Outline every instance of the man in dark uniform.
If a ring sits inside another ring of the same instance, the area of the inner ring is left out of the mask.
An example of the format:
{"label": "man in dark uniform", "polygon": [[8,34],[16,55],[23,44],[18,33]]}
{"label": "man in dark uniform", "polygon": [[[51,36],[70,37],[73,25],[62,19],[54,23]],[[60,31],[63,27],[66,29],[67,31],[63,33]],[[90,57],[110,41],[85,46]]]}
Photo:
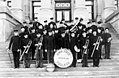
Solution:
{"label": "man in dark uniform", "polygon": [[80,40],[81,51],[82,59],[82,67],[88,67],[88,61],[87,63],[88,57],[88,52],[89,40],[87,37],[86,31],[85,33],[83,30],[82,35],[82,36]]}
{"label": "man in dark uniform", "polygon": [[21,33],[19,35],[22,40],[24,38],[25,28],[23,27],[21,27]]}
{"label": "man in dark uniform", "polygon": [[47,52],[47,57],[48,63],[53,63],[53,60],[55,48],[55,38],[53,36],[52,30],[50,28],[48,31],[48,34],[45,38],[45,52]]}
{"label": "man in dark uniform", "polygon": [[61,33],[61,37],[58,39],[59,43],[59,48],[63,48],[70,49],[69,43],[69,39],[66,35],[64,29]]}
{"label": "man in dark uniform", "polygon": [[23,22],[23,27],[25,28],[25,32],[29,33],[27,32],[29,32],[27,24],[27,22]]}
{"label": "man in dark uniform", "polygon": [[100,46],[99,47],[100,59],[102,59],[101,54],[102,56],[102,31],[100,27],[99,26],[97,30],[98,32],[98,37],[100,37]]}
{"label": "man in dark uniform", "polygon": [[[27,53],[26,51],[23,56],[23,61],[25,68],[29,68],[30,66],[30,58],[31,56],[30,47]],[[24,37],[21,41],[22,54],[24,51],[28,46],[28,43],[31,41],[28,36],[29,36],[27,32],[26,34],[25,32]]]}
{"label": "man in dark uniform", "polygon": [[20,52],[19,54],[20,49],[20,45],[21,41],[20,43],[20,38],[18,34],[18,30],[14,30],[14,36],[11,38],[8,49],[10,50],[10,49],[12,45],[12,50],[14,61],[14,68],[19,68],[19,62]]}
{"label": "man in dark uniform", "polygon": [[[31,34],[30,32],[29,37],[32,41],[33,42],[36,37],[36,33],[34,28],[33,27],[29,30],[31,30]],[[32,52],[32,60],[34,60],[35,48],[34,44],[32,42],[31,48],[30,48]]]}
{"label": "man in dark uniform", "polygon": [[50,18],[50,21],[48,25],[50,29],[53,29],[51,30],[55,31],[53,30],[57,28],[55,21],[54,23],[54,18]]}
{"label": "man in dark uniform", "polygon": [[34,44],[36,48],[35,53],[36,51],[35,55],[36,59],[36,66],[37,68],[40,67],[42,68],[43,66],[43,37],[41,32],[37,32],[37,38],[35,38],[34,43]]}
{"label": "man in dark uniform", "polygon": [[91,59],[92,59],[91,56],[93,50],[93,46],[92,42],[93,44],[92,38],[93,40],[93,32],[92,34],[93,31],[91,27],[90,27],[87,34],[87,38],[89,39],[89,49],[88,58]]}
{"label": "man in dark uniform", "polygon": [[[93,44],[93,50],[94,50],[94,52],[92,52],[91,57],[93,57],[93,67],[99,67],[99,62],[100,62],[99,56],[100,56],[98,48],[96,47],[95,46],[98,44],[99,37],[97,36],[97,31],[93,31],[92,44]],[[95,47],[95,48],[94,48]]]}
{"label": "man in dark uniform", "polygon": [[77,58],[75,57],[77,57],[76,54],[75,48],[74,48],[77,44],[77,37],[75,37],[75,33],[71,32],[70,47],[70,49],[73,55],[73,61],[72,66],[75,67],[76,67]]}
{"label": "man in dark uniform", "polygon": [[105,34],[104,32],[102,36],[104,46],[105,48],[105,59],[110,59],[110,52],[111,40],[112,40],[111,35],[109,32],[109,29],[107,27],[105,30]]}

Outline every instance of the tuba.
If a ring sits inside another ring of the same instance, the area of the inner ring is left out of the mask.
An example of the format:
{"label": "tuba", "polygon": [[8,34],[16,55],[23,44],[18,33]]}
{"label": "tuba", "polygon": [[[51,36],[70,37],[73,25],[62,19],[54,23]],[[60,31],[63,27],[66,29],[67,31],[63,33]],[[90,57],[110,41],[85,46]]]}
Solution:
{"label": "tuba", "polygon": [[19,60],[21,61],[25,53],[27,54],[29,50],[32,43],[32,41],[30,40],[24,50],[22,54],[21,55]]}

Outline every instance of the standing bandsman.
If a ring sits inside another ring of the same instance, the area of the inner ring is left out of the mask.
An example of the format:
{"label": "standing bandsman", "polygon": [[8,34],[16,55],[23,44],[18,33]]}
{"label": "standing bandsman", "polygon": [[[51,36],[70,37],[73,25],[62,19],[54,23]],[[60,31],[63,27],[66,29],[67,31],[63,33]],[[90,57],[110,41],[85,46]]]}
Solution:
{"label": "standing bandsman", "polygon": [[40,67],[42,68],[43,66],[43,37],[41,32],[37,32],[37,38],[35,38],[34,43],[34,44],[36,48],[35,53],[36,51],[35,55],[36,59],[36,66],[37,68]]}
{"label": "standing bandsman", "polygon": [[61,36],[58,40],[59,44],[58,42],[59,46],[59,48],[63,48],[70,49],[69,43],[69,39],[65,32],[65,30],[62,30],[61,35]]}
{"label": "standing bandsman", "polygon": [[82,36],[80,40],[81,49],[82,61],[82,67],[88,67],[88,61],[87,63],[88,57],[88,52],[89,40],[87,37],[87,35],[85,31],[83,31],[82,34]]}
{"label": "standing bandsman", "polygon": [[46,36],[44,40],[45,40],[45,52],[47,52],[47,57],[48,63],[53,63],[53,60],[55,48],[55,38],[53,36],[52,30],[50,28],[48,31],[48,35]]}
{"label": "standing bandsman", "polygon": [[28,33],[29,31],[27,24],[27,22],[23,22],[23,27],[25,28],[25,32]]}
{"label": "standing bandsman", "polygon": [[12,50],[14,62],[14,68],[19,68],[19,62],[20,52],[19,54],[20,48],[20,38],[18,34],[18,30],[14,30],[14,36],[11,38],[8,49],[9,49],[9,51],[12,46]]}
{"label": "standing bandsman", "polygon": [[105,59],[111,59],[110,56],[110,52],[111,40],[112,40],[111,35],[109,32],[109,29],[107,28],[105,28],[105,33],[103,33],[102,37],[104,46],[105,48]]}
{"label": "standing bandsman", "polygon": [[75,37],[75,33],[73,32],[71,32],[70,47],[70,49],[73,55],[73,61],[72,66],[75,67],[76,67],[77,57],[76,59],[77,56],[76,55],[77,49],[74,48],[77,47],[77,37]]}
{"label": "standing bandsman", "polygon": [[93,35],[92,39],[93,49],[91,56],[93,59],[93,67],[99,67],[99,62],[100,58],[99,60],[100,53],[99,55],[99,49],[96,47],[98,43],[99,37],[97,35],[97,31],[93,31]]}
{"label": "standing bandsman", "polygon": [[[29,36],[27,32],[26,34],[25,32],[24,37],[21,41],[22,54],[27,47],[28,49],[28,45],[31,40],[30,40],[28,36]],[[30,66],[30,55],[31,57],[30,48],[27,53],[26,51],[23,56],[23,63],[25,67],[25,68],[29,68]]]}
{"label": "standing bandsman", "polygon": [[[32,41],[33,42],[35,38],[36,38],[36,32],[35,28],[31,27],[33,28],[30,28],[31,32],[29,35],[29,37]],[[32,60],[34,60],[35,48],[34,43],[32,43],[31,48],[32,54]]]}
{"label": "standing bandsman", "polygon": [[102,53],[102,32],[101,27],[98,27],[97,31],[98,33],[98,37],[100,37],[100,46],[99,47],[100,59],[102,59],[102,55],[101,57]]}
{"label": "standing bandsman", "polygon": [[24,38],[25,28],[23,27],[21,27],[21,33],[19,35],[22,40]]}

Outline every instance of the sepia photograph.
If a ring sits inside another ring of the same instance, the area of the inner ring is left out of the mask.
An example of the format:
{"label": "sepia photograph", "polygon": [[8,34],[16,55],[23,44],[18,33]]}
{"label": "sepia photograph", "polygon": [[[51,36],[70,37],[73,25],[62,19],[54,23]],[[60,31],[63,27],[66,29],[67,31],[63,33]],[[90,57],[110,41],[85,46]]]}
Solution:
{"label": "sepia photograph", "polygon": [[119,0],[0,0],[0,78],[119,78]]}

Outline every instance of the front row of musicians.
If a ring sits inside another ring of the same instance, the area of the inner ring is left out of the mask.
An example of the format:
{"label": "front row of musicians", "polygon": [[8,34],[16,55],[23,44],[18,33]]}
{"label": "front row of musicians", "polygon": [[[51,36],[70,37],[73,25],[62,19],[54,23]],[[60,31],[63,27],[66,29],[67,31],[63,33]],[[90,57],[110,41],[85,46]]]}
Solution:
{"label": "front row of musicians", "polygon": [[[91,58],[93,59],[93,65],[94,67],[98,67],[99,65],[99,61],[102,57],[101,58],[102,53],[101,49],[103,44],[105,48],[105,59],[110,59],[110,51],[111,39],[111,35],[108,28],[105,28],[105,29],[104,33],[100,34],[101,29],[100,28],[96,28],[98,29],[96,30],[91,31],[93,30],[91,28],[86,31],[82,31],[80,34],[80,30],[78,34],[73,32],[67,33],[66,31],[62,31],[58,33],[58,30],[54,31],[56,32],[54,34],[50,28],[47,32],[46,29],[44,32],[38,31],[35,34],[35,29],[31,29],[31,33],[25,32],[23,34],[22,30],[23,32],[24,30],[22,26],[20,35],[18,31],[19,30],[14,30],[14,35],[11,39],[9,45],[9,51],[12,46],[13,57],[14,59],[14,64],[15,68],[19,68],[19,65],[20,61],[18,60],[23,60],[23,63],[25,68],[29,68],[30,66],[30,59],[36,59],[36,66],[37,68],[40,67],[42,68],[43,67],[43,63],[44,53],[42,52],[46,52],[47,54],[47,62],[49,63],[53,63],[53,60],[54,54],[57,50],[62,48],[66,48],[71,50],[73,57],[72,67],[76,67],[77,59],[82,59],[82,67],[88,67],[88,63],[87,60]],[[31,44],[30,42],[31,40]]]}

